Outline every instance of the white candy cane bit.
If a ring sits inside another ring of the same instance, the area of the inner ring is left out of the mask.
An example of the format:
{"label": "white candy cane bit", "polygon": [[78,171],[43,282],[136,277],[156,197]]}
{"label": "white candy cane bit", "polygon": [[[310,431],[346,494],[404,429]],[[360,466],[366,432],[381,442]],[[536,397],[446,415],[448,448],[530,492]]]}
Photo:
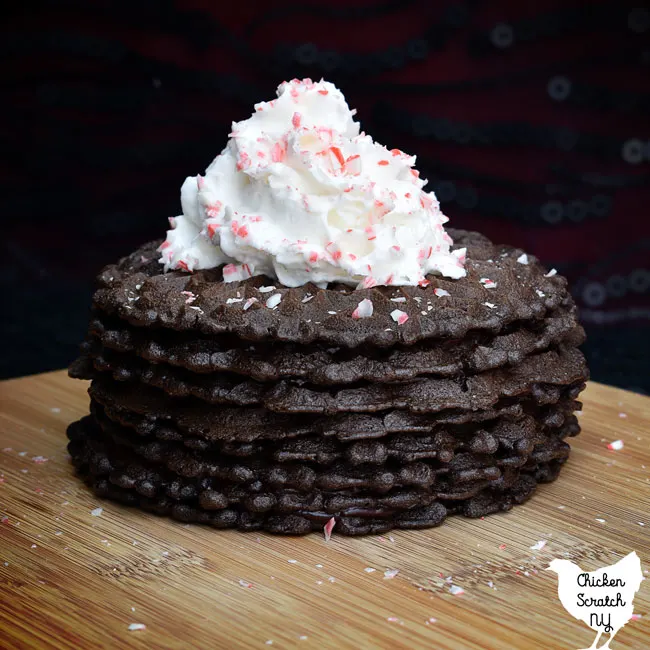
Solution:
{"label": "white candy cane bit", "polygon": [[608,449],[616,451],[620,450],[624,448],[624,443],[623,441],[619,439],[612,442],[607,445]]}
{"label": "white candy cane bit", "polygon": [[229,298],[226,300],[226,304],[230,304],[242,302],[244,300],[241,298]]}
{"label": "white candy cane bit", "polygon": [[142,630],[146,629],[146,625],[141,623],[133,623],[129,624],[128,629],[130,631],[135,631]]}
{"label": "white candy cane bit", "polygon": [[496,307],[496,305],[492,303],[488,302],[484,302],[483,304],[488,307],[492,309],[495,309]]}
{"label": "white candy cane bit", "polygon": [[352,317],[356,319],[365,318],[372,316],[374,308],[371,300],[367,299],[363,299],[358,305],[356,309],[352,312]]}
{"label": "white candy cane bit", "polygon": [[557,270],[554,268],[552,268],[549,272],[545,274],[545,277],[552,277],[556,275],[557,274]]}
{"label": "white candy cane bit", "polygon": [[398,309],[394,309],[390,315],[393,320],[399,324],[397,325],[402,325],[408,321],[409,317],[407,313],[402,311]]}
{"label": "white candy cane bit", "polygon": [[258,290],[261,293],[269,293],[275,290],[275,286],[261,286],[263,287],[259,287]]}
{"label": "white candy cane bit", "polygon": [[535,289],[536,293],[540,298],[545,297],[546,294],[540,290],[539,289]]}
{"label": "white candy cane bit", "polygon": [[384,571],[384,579],[392,579],[399,573],[399,569],[388,569]]}
{"label": "white candy cane bit", "polygon": [[399,303],[404,303],[407,301],[406,297],[402,297],[404,296],[400,297],[392,298],[390,299],[392,302]]}
{"label": "white candy cane bit", "polygon": [[282,299],[282,295],[278,293],[267,299],[266,304],[267,308],[274,309],[278,306]]}
{"label": "white candy cane bit", "polygon": [[547,542],[546,540],[540,540],[530,547],[531,550],[541,550],[546,546]]}
{"label": "white candy cane bit", "polygon": [[307,294],[301,301],[303,304],[308,302],[314,298],[314,296],[310,294]]}
{"label": "white candy cane bit", "polygon": [[243,306],[244,311],[248,310],[251,306],[257,302],[258,302],[258,299],[254,297],[250,297],[252,298],[247,299]]}
{"label": "white candy cane bit", "polygon": [[529,261],[528,257],[526,253],[524,253],[518,257],[516,261],[520,264],[524,265],[528,265]]}
{"label": "white candy cane bit", "polygon": [[449,292],[443,289],[439,288],[435,288],[434,290],[434,294],[438,297],[450,296]]}
{"label": "white candy cane bit", "polygon": [[455,596],[464,594],[465,590],[461,587],[456,585],[452,585],[450,588],[450,593]]}

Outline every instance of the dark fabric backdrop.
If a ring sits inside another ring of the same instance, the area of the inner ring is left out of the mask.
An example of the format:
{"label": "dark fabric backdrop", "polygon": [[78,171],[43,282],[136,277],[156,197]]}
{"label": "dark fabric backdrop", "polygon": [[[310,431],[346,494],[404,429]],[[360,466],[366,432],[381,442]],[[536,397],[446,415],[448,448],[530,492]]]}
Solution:
{"label": "dark fabric backdrop", "polygon": [[418,155],[418,166],[437,194],[453,226],[480,230],[496,240],[521,246],[569,277],[590,338],[586,347],[594,379],[649,393],[648,338],[650,330],[649,122],[650,96],[650,12],[635,2],[457,2],[332,0],[328,2],[243,2],[147,0],[110,1],[42,0],[14,5],[2,20],[3,119],[0,123],[2,159],[2,352],[0,374],[5,377],[62,367],[71,360],[84,333],[94,276],[101,266],[119,258],[144,241],[164,235],[168,217],[179,212],[179,192],[184,176],[201,172],[224,145],[231,121],[248,117],[255,101],[271,98],[278,83],[289,77],[324,77],[341,87],[365,129],[382,143]]}

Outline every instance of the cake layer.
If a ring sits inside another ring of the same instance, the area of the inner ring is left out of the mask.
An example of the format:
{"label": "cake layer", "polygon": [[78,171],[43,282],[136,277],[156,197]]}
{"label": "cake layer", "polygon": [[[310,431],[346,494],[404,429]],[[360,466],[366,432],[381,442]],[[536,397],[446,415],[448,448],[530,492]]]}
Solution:
{"label": "cake layer", "polygon": [[541,400],[555,401],[564,386],[582,386],[588,375],[584,357],[576,347],[560,348],[527,357],[519,365],[467,376],[462,375],[452,379],[423,376],[410,381],[389,384],[363,383],[325,388],[294,380],[282,380],[274,384],[257,382],[231,373],[198,374],[166,364],[153,364],[127,353],[119,353],[104,348],[94,351],[90,358],[93,366],[76,367],[76,375],[91,379],[110,375],[115,379],[159,388],[172,397],[194,397],[212,404],[225,404],[241,406],[261,406],[268,410],[280,413],[319,413],[323,414],[373,412],[402,408],[417,413],[429,413],[449,409],[477,410],[489,408],[504,398],[532,395]]}
{"label": "cake layer", "polygon": [[564,387],[557,394],[537,393],[517,401],[513,398],[504,399],[489,408],[476,410],[444,409],[434,413],[418,414],[403,410],[395,410],[374,414],[343,413],[331,416],[275,413],[261,408],[227,407],[212,405],[194,398],[182,399],[169,399],[162,391],[144,386],[138,386],[104,377],[92,382],[89,391],[91,398],[109,412],[112,419],[132,428],[142,435],[155,435],[161,439],[178,440],[188,439],[210,443],[225,441],[247,443],[257,440],[294,438],[307,436],[332,437],[342,441],[349,441],[381,438],[392,433],[435,434],[442,429],[461,432],[480,423],[501,419],[515,420],[528,413],[546,426],[560,426],[570,412],[581,406],[573,399],[580,391],[580,385]]}
{"label": "cake layer", "polygon": [[515,420],[495,420],[485,427],[480,425],[442,428],[435,435],[392,434],[381,440],[369,440],[344,443],[337,440],[314,436],[292,439],[206,445],[198,449],[176,440],[162,440],[154,435],[144,436],[110,418],[109,414],[95,404],[92,410],[94,420],[104,433],[104,437],[132,450],[133,454],[148,462],[165,464],[173,471],[184,476],[216,476],[242,482],[245,476],[259,476],[258,468],[264,468],[264,472],[283,471],[283,467],[311,467],[316,473],[337,465],[337,472],[354,477],[361,466],[367,470],[381,467],[401,472],[405,466],[415,467],[427,463],[426,476],[416,476],[414,480],[429,480],[429,473],[465,472],[476,468],[522,466],[538,444],[542,444],[552,437],[561,440],[580,431],[575,416],[567,415],[559,427],[549,427],[527,415]]}
{"label": "cake layer", "polygon": [[[520,263],[522,250],[495,245],[478,233],[449,230],[457,248],[467,247],[466,276],[457,281],[429,275],[427,287],[378,287],[356,290],[344,285],[333,284],[324,289],[309,284],[293,288],[274,286],[270,279],[259,276],[244,281],[225,283],[220,269],[196,271],[192,274],[177,272],[163,273],[158,261],[157,242],[148,244],[116,264],[106,267],[99,276],[99,287],[93,298],[96,308],[141,327],[154,326],[213,335],[229,333],[246,340],[310,344],[316,342],[351,348],[366,344],[382,347],[413,343],[432,338],[464,338],[472,329],[498,333],[509,323],[542,318],[547,312],[573,305],[564,277],[546,274],[544,269],[531,255],[526,264]],[[363,299],[372,301],[373,315],[366,318],[353,318],[354,312]],[[400,325],[391,315],[397,308],[409,318]],[[395,298],[407,300],[396,304]]]}
{"label": "cake layer", "polygon": [[576,347],[584,341],[584,331],[577,321],[574,307],[562,308],[546,314],[540,319],[512,323],[495,335],[480,331],[469,331],[464,339],[431,339],[409,346],[398,346],[388,349],[370,348],[335,348],[325,345],[306,346],[289,343],[271,343],[243,341],[228,335],[203,336],[188,332],[177,332],[169,329],[131,326],[125,321],[96,312],[90,322],[88,343],[83,346],[84,355],[93,356],[102,347],[119,352],[128,353],[154,363],[168,364],[198,374],[221,372],[235,373],[262,382],[275,382],[285,378],[303,379],[313,384],[332,385],[365,381],[383,383],[408,380],[421,375],[452,377],[462,374],[476,374],[507,365],[516,365],[529,355],[561,344]]}
{"label": "cake layer", "polygon": [[500,510],[506,510],[529,497],[538,481],[553,480],[568,455],[568,446],[559,437],[551,436],[535,448],[522,467],[503,467],[498,476],[493,472],[487,477],[475,468],[473,477],[457,472],[448,472],[432,482],[404,489],[394,485],[364,486],[358,472],[346,482],[337,473],[334,480],[305,484],[303,489],[293,488],[282,482],[274,482],[261,472],[246,482],[233,483],[211,477],[201,479],[180,477],[168,469],[139,462],[128,450],[108,439],[92,418],[88,417],[69,426],[69,450],[76,468],[99,495],[136,505],[186,521],[196,521],[220,527],[237,527],[243,530],[265,529],[275,533],[301,534],[322,526],[333,516],[337,520],[335,531],[345,534],[363,534],[391,529],[434,526],[442,522],[447,514],[461,513],[467,516],[478,517]]}

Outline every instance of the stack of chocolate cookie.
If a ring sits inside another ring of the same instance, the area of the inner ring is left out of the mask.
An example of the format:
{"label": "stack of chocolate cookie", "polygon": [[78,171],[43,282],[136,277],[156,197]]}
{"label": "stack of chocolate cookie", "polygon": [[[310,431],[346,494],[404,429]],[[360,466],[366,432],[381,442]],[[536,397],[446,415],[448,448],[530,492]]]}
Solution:
{"label": "stack of chocolate cookie", "polygon": [[163,274],[153,242],[100,273],[87,342],[69,373],[90,380],[91,414],[69,426],[70,453],[78,471],[98,494],[183,520],[243,529],[302,535],[335,519],[335,532],[354,535],[439,525],[449,513],[477,517],[509,508],[529,498],[538,483],[555,479],[570,450],[565,438],[578,434],[577,399],[588,373],[579,349],[584,337],[564,278],[543,269],[535,259],[509,247],[496,246],[479,234],[450,230],[456,248],[467,247],[467,276],[459,281],[430,276],[428,286],[355,289],[344,285],[285,287],[262,276],[224,284],[221,269]]}

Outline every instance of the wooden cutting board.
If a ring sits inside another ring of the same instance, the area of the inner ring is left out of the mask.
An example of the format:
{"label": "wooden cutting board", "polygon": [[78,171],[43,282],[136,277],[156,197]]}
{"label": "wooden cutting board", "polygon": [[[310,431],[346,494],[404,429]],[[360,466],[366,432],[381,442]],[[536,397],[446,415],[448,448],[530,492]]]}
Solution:
{"label": "wooden cutting board", "polygon": [[[571,649],[589,647],[595,635],[585,624],[570,617],[557,598],[557,575],[543,570],[554,557],[568,557],[588,571],[610,564],[635,549],[647,574],[650,567],[650,398],[592,383],[584,394],[583,433],[572,442],[574,451],[558,482],[542,486],[526,505],[479,521],[452,517],[442,527],[424,531],[400,531],[379,537],[325,539],[320,533],[297,539],[219,530],[175,522],[97,499],[75,477],[66,455],[65,425],[87,412],[86,386],[58,372],[0,383],[0,648],[263,648],[346,648],[507,649],[514,648]],[[612,649],[650,647],[650,584],[647,580],[635,598],[635,612],[643,617],[630,622],[612,642]],[[620,438],[625,444],[621,451],[608,450],[607,443]],[[131,623],[144,623],[146,629],[128,631]],[[449,592],[452,583],[465,591],[458,596]],[[547,542],[542,551],[529,548],[542,540]]]}

